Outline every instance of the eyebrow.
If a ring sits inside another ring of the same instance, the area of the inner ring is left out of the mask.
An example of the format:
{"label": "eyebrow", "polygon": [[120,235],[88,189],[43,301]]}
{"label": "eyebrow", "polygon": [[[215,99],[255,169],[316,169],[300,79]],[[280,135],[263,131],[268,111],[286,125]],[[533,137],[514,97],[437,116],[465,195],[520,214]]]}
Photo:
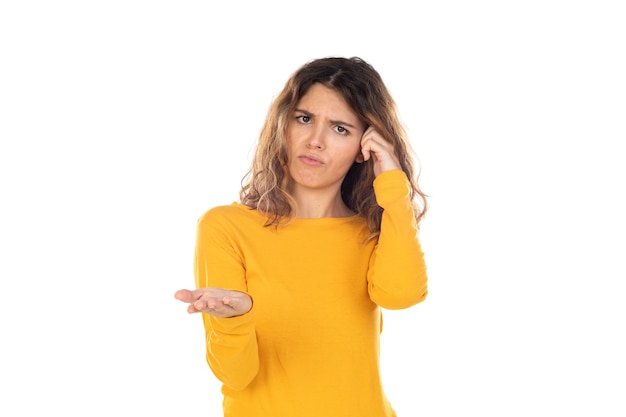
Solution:
{"label": "eyebrow", "polygon": [[[350,123],[344,121],[338,120],[331,120],[331,123],[340,125],[344,125],[354,129],[356,129],[356,126]],[[295,111],[293,112],[298,112],[302,113],[307,116],[315,116],[314,114],[306,110],[297,108],[293,110]]]}

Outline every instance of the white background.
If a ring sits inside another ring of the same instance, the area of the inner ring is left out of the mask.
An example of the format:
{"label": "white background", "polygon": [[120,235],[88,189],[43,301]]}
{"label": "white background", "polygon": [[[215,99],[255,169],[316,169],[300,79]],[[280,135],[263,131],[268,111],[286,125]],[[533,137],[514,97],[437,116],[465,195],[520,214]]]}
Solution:
{"label": "white background", "polygon": [[616,1],[320,1],[314,2],[106,1],[14,1],[0,5],[0,333],[0,415],[129,416],[220,416],[220,389],[204,360],[203,332],[199,316],[189,316],[172,296],[177,289],[193,286],[192,255],[196,219],[209,207],[234,201],[268,106],[291,72],[308,60],[329,55],[360,56],[376,66],[396,99],[422,164],[422,187],[432,198],[421,236],[429,267],[430,296],[422,305],[386,314],[382,359],[386,390],[399,416],[626,416],[625,259],[624,151],[626,106],[625,15]]}

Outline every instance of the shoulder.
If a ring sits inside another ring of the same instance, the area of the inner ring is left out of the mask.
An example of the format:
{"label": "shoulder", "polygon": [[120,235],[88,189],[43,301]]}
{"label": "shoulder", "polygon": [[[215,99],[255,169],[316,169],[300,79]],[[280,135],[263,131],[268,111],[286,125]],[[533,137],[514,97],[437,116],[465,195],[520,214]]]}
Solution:
{"label": "shoulder", "polygon": [[257,211],[239,203],[233,202],[232,204],[216,206],[211,208],[202,214],[198,220],[199,226],[204,227],[202,226],[220,225],[225,226],[231,224],[239,224],[254,221],[260,217]]}

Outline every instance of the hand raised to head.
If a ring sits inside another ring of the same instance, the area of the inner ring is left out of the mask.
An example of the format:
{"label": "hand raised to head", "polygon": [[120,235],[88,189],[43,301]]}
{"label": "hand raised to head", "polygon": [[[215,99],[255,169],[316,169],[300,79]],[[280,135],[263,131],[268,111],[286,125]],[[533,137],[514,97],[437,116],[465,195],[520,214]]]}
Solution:
{"label": "hand raised to head", "polygon": [[373,157],[375,175],[377,176],[381,173],[389,170],[402,169],[399,161],[395,153],[393,145],[382,137],[371,125],[362,135],[361,144],[361,155],[357,160],[358,162],[362,161],[366,161]]}
{"label": "hand raised to head", "polygon": [[228,290],[220,288],[200,288],[195,290],[181,289],[175,293],[175,298],[188,304],[187,312],[191,314],[201,312],[212,315],[216,317],[228,318],[243,315],[250,311],[252,304],[252,298],[244,292]]}

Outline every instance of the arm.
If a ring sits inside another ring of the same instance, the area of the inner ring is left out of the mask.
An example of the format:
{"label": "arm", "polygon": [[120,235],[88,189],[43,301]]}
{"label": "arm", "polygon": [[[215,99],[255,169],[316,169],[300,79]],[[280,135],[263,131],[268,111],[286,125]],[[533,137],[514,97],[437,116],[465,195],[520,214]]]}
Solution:
{"label": "arm", "polygon": [[[246,313],[235,317],[220,317],[202,311],[202,316],[206,335],[207,363],[217,378],[231,389],[238,390],[244,389],[257,374],[259,365],[257,341],[255,331],[254,308]],[[195,279],[197,288],[219,288],[247,293],[244,262],[233,241],[224,218],[210,210],[198,223],[195,256]]]}
{"label": "arm", "polygon": [[371,126],[364,132],[361,143],[362,161],[373,160],[376,178],[373,184],[377,202],[383,209],[380,234],[369,264],[368,273],[368,291],[371,299],[383,308],[392,309],[407,308],[424,300],[427,294],[427,277],[424,257],[418,237],[418,231],[410,197],[410,184],[396,156],[392,143],[386,140]]}
{"label": "arm", "polygon": [[371,258],[368,273],[368,290],[371,298],[374,302],[382,307],[390,309],[400,309],[409,307],[423,301],[427,295],[427,278],[425,260],[418,237],[418,231],[410,199],[410,190],[408,180],[404,172],[400,170],[391,170],[380,174],[374,182],[375,191],[378,204],[384,209],[382,217],[381,230],[377,243]]}

